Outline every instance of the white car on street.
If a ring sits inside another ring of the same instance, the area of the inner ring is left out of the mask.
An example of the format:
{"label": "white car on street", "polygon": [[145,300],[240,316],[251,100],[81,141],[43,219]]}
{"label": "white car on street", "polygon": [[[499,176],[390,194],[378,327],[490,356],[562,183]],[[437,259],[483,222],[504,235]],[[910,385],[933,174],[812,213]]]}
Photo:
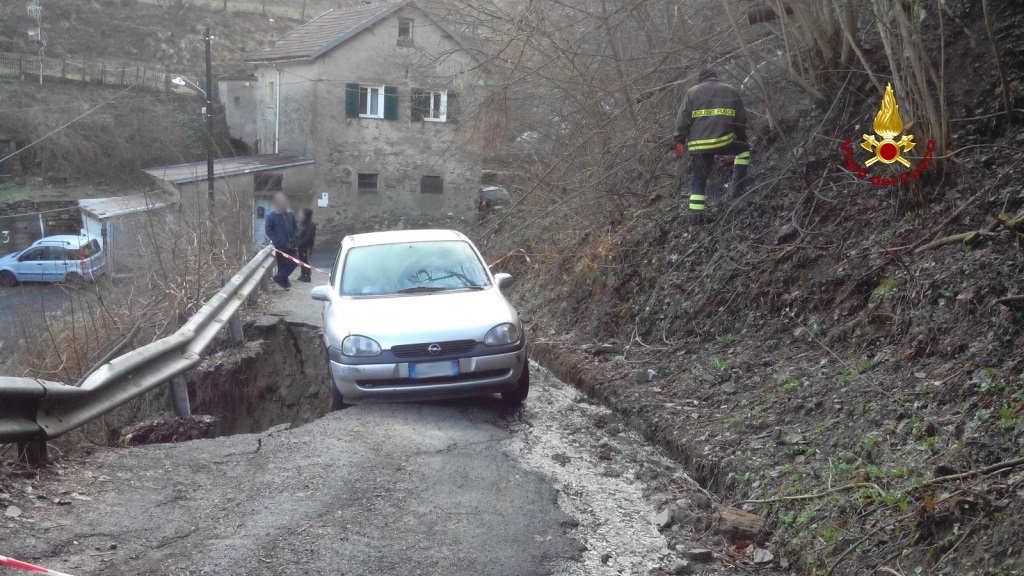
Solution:
{"label": "white car on street", "polygon": [[323,302],[324,338],[329,358],[333,409],[369,401],[412,401],[499,394],[506,403],[522,404],[530,389],[525,337],[518,314],[501,291],[513,283],[510,274],[492,275],[476,247],[463,234],[448,230],[418,230],[360,234],[344,238],[329,284],[312,289],[312,298]]}
{"label": "white car on street", "polygon": [[101,246],[96,238],[87,234],[77,235],[57,235],[42,238],[23,250],[0,258],[0,286],[12,287],[22,282],[72,282],[85,280],[92,281],[103,271],[106,264]]}

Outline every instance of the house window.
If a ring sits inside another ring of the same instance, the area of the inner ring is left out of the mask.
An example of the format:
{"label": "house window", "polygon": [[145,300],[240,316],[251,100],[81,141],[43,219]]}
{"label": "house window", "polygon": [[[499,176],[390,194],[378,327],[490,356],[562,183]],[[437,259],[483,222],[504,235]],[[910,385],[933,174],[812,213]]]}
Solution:
{"label": "house window", "polygon": [[278,192],[284,190],[283,183],[284,174],[266,173],[256,173],[254,176],[254,190],[257,192]]}
{"label": "house window", "polygon": [[383,118],[384,104],[384,86],[359,86],[359,116],[365,118]]}
{"label": "house window", "polygon": [[391,120],[396,120],[398,111],[398,90],[396,86],[366,85],[354,84],[346,84],[345,91],[345,113],[347,118],[369,118]]}
{"label": "house window", "polygon": [[413,45],[413,26],[414,22],[413,19],[405,18],[398,19],[398,46],[409,46]]}
{"label": "house window", "polygon": [[358,173],[357,178],[357,189],[359,193],[378,192],[378,173]]}
{"label": "house window", "polygon": [[271,81],[267,83],[267,97],[268,107],[271,107],[275,105],[275,83]]}
{"label": "house window", "polygon": [[429,91],[413,89],[412,94],[412,121],[448,122],[454,120],[454,111],[455,93],[445,90]]}
{"label": "house window", "polygon": [[443,193],[443,180],[441,176],[435,176],[425,175],[421,177],[420,192],[426,194],[438,194]]}

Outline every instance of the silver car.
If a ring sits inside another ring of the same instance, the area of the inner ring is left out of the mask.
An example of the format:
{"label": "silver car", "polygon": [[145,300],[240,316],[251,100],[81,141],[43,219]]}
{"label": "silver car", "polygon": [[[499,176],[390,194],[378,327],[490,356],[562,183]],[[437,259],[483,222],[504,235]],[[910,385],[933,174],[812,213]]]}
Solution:
{"label": "silver car", "polygon": [[83,231],[82,235],[60,235],[45,237],[35,242],[26,249],[0,258],[0,286],[12,287],[22,282],[76,282],[84,280],[92,281],[103,272],[106,262],[99,241]]}
{"label": "silver car", "polygon": [[510,274],[492,275],[475,246],[463,234],[448,230],[422,230],[358,234],[344,239],[328,285],[313,288],[311,298],[323,302],[324,337],[332,382],[332,409],[370,401],[417,401],[499,393],[506,403],[521,404],[529,392],[529,374],[524,333],[517,313],[501,291],[513,283]]}

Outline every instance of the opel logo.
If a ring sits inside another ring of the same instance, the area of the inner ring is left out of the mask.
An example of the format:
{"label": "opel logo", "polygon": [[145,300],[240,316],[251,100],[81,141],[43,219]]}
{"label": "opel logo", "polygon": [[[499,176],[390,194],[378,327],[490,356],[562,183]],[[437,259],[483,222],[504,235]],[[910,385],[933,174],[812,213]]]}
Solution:
{"label": "opel logo", "polygon": [[436,343],[429,345],[427,349],[430,353],[435,355],[440,353],[442,349],[440,345]]}

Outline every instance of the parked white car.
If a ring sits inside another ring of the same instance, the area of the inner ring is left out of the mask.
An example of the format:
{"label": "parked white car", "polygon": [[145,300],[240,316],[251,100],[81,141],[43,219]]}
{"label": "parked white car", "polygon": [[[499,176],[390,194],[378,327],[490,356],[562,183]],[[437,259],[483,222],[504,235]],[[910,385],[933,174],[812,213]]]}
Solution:
{"label": "parked white car", "polygon": [[85,280],[92,281],[104,271],[105,261],[100,244],[95,237],[84,234],[79,236],[71,235],[60,235],[45,237],[35,242],[26,249],[0,258],[0,286],[12,287],[22,282],[71,282]]}
{"label": "parked white car", "polygon": [[517,312],[501,292],[513,283],[510,274],[492,275],[477,249],[464,234],[448,230],[421,230],[361,234],[345,237],[328,285],[315,287],[310,296],[323,303],[324,337],[329,359],[333,408],[370,401],[413,401],[495,394],[511,405],[521,404],[528,395],[530,378],[523,330]]}

